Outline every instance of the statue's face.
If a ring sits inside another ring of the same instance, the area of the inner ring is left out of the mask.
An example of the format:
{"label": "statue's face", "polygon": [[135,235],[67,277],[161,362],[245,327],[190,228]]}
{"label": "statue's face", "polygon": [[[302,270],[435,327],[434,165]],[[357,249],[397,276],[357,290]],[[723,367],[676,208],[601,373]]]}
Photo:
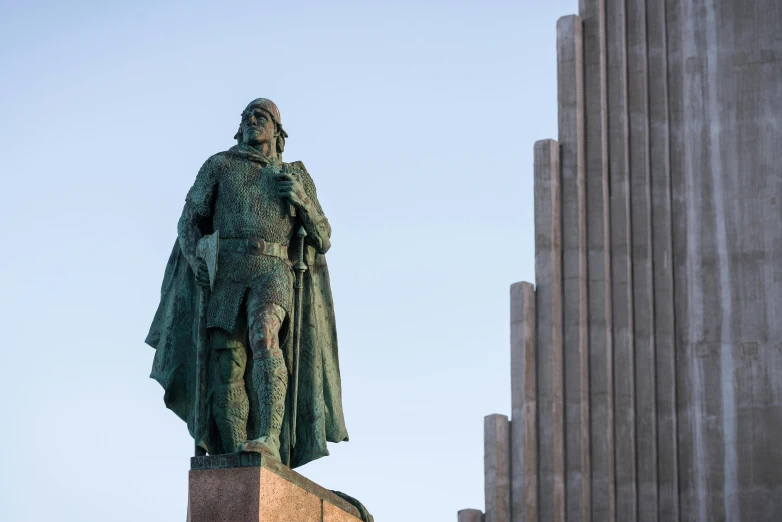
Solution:
{"label": "statue's face", "polygon": [[251,146],[266,143],[273,144],[276,139],[276,130],[274,122],[270,114],[266,111],[258,107],[251,107],[242,114],[241,127],[242,131],[243,143]]}

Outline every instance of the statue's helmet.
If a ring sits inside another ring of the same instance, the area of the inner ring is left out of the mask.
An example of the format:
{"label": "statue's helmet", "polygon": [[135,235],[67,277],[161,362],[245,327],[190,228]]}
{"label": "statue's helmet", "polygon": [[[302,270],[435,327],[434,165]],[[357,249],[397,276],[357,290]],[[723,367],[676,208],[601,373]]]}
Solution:
{"label": "statue's helmet", "polygon": [[282,127],[280,112],[278,108],[275,103],[268,99],[264,98],[257,98],[249,103],[243,112],[246,112],[253,108],[257,107],[262,109],[269,113],[278,127]]}

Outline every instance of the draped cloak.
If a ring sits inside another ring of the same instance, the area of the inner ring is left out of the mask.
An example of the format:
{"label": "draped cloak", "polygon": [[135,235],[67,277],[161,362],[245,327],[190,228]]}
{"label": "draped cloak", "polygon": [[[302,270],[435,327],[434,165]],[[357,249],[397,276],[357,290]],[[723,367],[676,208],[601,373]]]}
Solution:
{"label": "draped cloak", "polygon": [[[291,448],[289,434],[293,380],[289,378],[280,452],[283,463],[293,468],[329,454],[327,442],[348,441],[342,405],[335,318],[328,271],[325,256],[317,253],[313,247],[305,244],[305,259],[308,269],[303,276],[302,325],[298,373],[299,377],[296,426],[296,446]],[[164,388],[164,404],[186,422],[191,435],[211,454],[219,452],[221,447],[219,434],[211,412],[212,371],[207,371],[207,391],[202,410],[206,418],[198,434],[194,434],[195,384],[198,331],[199,293],[192,270],[176,240],[165,270],[160,301],[145,342],[156,349],[151,375]],[[289,372],[292,366],[293,348],[290,321],[287,317],[280,332],[281,345]],[[248,424],[248,438],[254,438],[252,403],[251,396],[251,412]],[[289,259],[296,259],[295,240],[289,250]],[[251,374],[248,366],[245,379]]]}

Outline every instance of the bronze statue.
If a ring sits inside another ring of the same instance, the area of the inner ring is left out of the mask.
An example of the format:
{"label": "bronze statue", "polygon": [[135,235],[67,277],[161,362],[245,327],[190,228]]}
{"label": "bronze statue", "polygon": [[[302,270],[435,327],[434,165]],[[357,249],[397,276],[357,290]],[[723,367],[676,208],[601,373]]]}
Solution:
{"label": "bronze statue", "polygon": [[[314,183],[301,162],[285,163],[281,160],[287,136],[276,104],[262,97],[251,102],[243,112],[235,146],[206,160],[187,196],[178,227],[178,238],[166,267],[159,306],[146,341],[156,350],[151,377],[163,385],[165,404],[186,422],[198,448],[210,454],[237,452],[265,452],[292,468],[328,454],[326,441],[337,442],[348,440],[343,416],[334,313],[325,255],[330,247],[331,228],[318,201]],[[296,260],[301,289],[296,290]]]}

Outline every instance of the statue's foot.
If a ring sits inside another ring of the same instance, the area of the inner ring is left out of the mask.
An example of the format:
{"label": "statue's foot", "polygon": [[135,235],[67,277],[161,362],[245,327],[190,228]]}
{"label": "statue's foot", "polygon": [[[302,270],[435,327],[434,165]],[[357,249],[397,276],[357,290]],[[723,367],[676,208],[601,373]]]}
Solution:
{"label": "statue's foot", "polygon": [[239,452],[244,452],[263,453],[279,461],[281,460],[279,450],[279,444],[271,436],[262,436],[261,438],[246,441],[240,444],[238,448]]}

